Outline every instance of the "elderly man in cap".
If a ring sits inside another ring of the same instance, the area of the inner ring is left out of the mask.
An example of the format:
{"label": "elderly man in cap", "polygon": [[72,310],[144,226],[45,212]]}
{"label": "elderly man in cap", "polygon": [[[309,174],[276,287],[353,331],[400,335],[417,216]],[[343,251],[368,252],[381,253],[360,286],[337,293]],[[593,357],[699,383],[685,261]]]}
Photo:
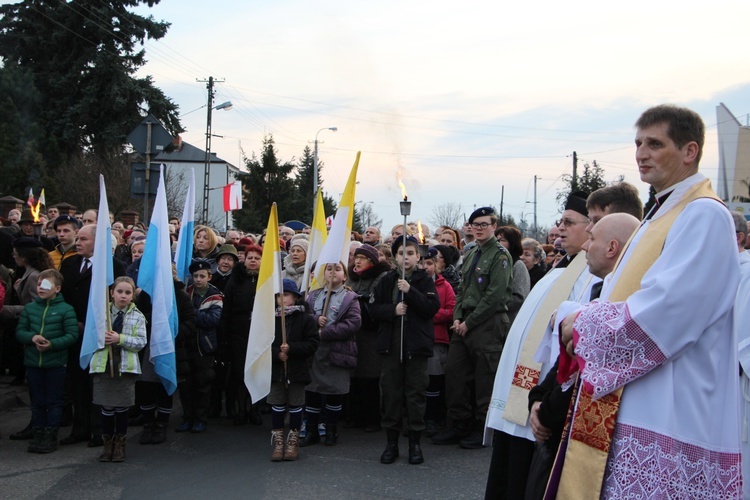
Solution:
{"label": "elderly man in cap", "polygon": [[[511,297],[512,257],[494,236],[498,219],[493,207],[482,207],[472,213],[469,222],[476,244],[465,256],[462,268],[462,281],[456,297],[452,337],[445,369],[448,413],[451,425],[431,438],[434,444],[460,444],[462,448],[477,449],[483,447],[482,434],[492,391],[492,385],[509,327],[507,304]],[[473,381],[475,388],[475,406],[470,400],[470,385]]]}
{"label": "elderly man in cap", "polygon": [[22,214],[21,218],[18,223],[20,230],[18,237],[25,237],[35,239],[41,242],[42,246],[48,251],[53,250],[55,246],[52,240],[44,236],[39,235],[35,235],[34,219],[30,209],[25,209]]}

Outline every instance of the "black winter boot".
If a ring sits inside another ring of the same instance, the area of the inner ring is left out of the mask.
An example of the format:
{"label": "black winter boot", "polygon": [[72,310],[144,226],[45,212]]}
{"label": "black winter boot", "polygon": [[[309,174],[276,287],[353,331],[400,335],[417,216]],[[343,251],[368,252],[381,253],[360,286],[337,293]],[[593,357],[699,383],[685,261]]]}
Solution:
{"label": "black winter boot", "polygon": [[42,441],[40,446],[38,447],[37,452],[45,454],[50,453],[58,449],[58,435],[59,427],[44,427],[44,433]]}
{"label": "black winter boot", "polygon": [[335,446],[337,443],[337,424],[332,424],[328,423],[326,428],[326,432],[324,444],[326,446]]}
{"label": "black winter boot", "polygon": [[320,442],[320,436],[318,432],[317,425],[312,427],[308,427],[307,433],[304,439],[299,442],[299,447],[306,447]]}
{"label": "black winter boot", "polygon": [[149,422],[143,424],[143,430],[139,439],[139,444],[151,444],[153,436],[154,428],[154,422]]}
{"label": "black winter boot", "polygon": [[399,434],[399,430],[387,429],[387,444],[385,449],[380,458],[380,462],[384,464],[390,464],[394,463],[399,454],[398,444]]}
{"label": "black winter boot", "polygon": [[27,449],[28,452],[33,453],[38,453],[39,449],[42,445],[44,436],[44,428],[40,427],[33,427],[33,438]]}
{"label": "black winter boot", "polygon": [[421,432],[417,431],[410,431],[409,436],[409,455],[408,460],[410,464],[420,464],[424,462],[423,454],[421,448],[420,444],[420,440]]}
{"label": "black winter boot", "polygon": [[465,438],[470,434],[472,422],[471,420],[463,420],[461,421],[454,421],[451,426],[435,434],[432,438],[432,443],[438,445],[458,444],[461,440]]}

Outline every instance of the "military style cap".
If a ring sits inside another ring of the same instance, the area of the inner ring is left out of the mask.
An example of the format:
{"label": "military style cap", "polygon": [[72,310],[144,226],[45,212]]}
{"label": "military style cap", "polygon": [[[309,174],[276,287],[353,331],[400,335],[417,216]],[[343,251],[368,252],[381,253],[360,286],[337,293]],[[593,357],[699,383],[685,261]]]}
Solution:
{"label": "military style cap", "polygon": [[59,224],[68,223],[75,225],[76,228],[80,228],[80,223],[75,217],[65,214],[66,215],[61,215],[55,219],[53,226],[56,231]]}
{"label": "military style cap", "polygon": [[[391,249],[393,255],[395,256],[398,250],[401,246],[403,244],[404,240],[403,236],[398,236],[392,244]],[[406,238],[407,245],[413,245],[419,247],[419,242],[414,236],[408,235]]]}
{"label": "military style cap", "polygon": [[490,216],[495,215],[495,210],[491,207],[482,207],[475,210],[470,216],[468,220],[469,223],[473,223],[476,218],[483,216]]}
{"label": "military style cap", "polygon": [[570,194],[567,199],[565,206],[565,210],[572,210],[581,214],[586,217],[588,217],[588,211],[586,207],[586,201],[589,195],[589,194],[583,191],[577,191]]}
{"label": "military style cap", "polygon": [[201,270],[206,270],[210,272],[211,268],[211,262],[205,259],[194,259],[191,263],[189,267],[189,271],[191,274]]}

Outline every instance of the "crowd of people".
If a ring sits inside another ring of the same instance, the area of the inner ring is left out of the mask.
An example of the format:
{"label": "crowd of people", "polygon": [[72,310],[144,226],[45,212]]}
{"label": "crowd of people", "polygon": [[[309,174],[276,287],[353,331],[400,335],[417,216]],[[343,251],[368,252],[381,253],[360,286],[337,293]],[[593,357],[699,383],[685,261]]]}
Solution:
{"label": "crowd of people", "polygon": [[[349,261],[324,266],[324,287],[310,291],[304,281],[309,231],[278,227],[283,260],[283,292],[277,296],[270,393],[263,401],[252,404],[244,382],[247,345],[266,235],[231,230],[222,235],[206,226],[196,226],[189,283],[174,281],[180,327],[175,344],[181,417],[173,431],[203,434],[212,419],[226,414],[237,425],[260,425],[270,412],[273,461],[296,461],[303,446],[336,446],[341,428],[385,433],[386,445],[379,462],[390,465],[400,457],[399,437],[408,436],[408,464],[424,463],[423,435],[435,445],[457,445],[467,450],[493,446],[486,488],[486,498],[740,498],[746,446],[740,447],[740,401],[747,421],[749,356],[743,318],[749,308],[746,275],[750,266],[748,228],[744,215],[726,210],[698,169],[705,133],[702,120],[692,111],[670,105],[647,109],[636,124],[636,159],[642,180],[654,187],[658,200],[645,214],[637,188],[621,181],[591,193],[572,192],[561,217],[542,242],[526,237],[515,227],[500,225],[492,207],[477,208],[460,228],[398,225],[385,235],[376,226],[351,235]],[[78,363],[86,317],[97,213],[88,209],[78,217],[49,208],[44,235],[35,235],[30,213],[12,210],[0,234],[3,366],[29,387],[32,406],[30,424],[10,437],[31,440],[28,451],[44,454],[77,442],[104,447],[99,461],[124,462],[128,422],[141,424],[140,445],[166,442],[173,404],[149,360],[151,298],[136,285],[148,227],[111,220],[115,282],[111,289],[112,328],[85,370]],[[170,218],[170,236],[176,241],[181,221]],[[58,441],[58,428],[69,425],[71,433]]]}

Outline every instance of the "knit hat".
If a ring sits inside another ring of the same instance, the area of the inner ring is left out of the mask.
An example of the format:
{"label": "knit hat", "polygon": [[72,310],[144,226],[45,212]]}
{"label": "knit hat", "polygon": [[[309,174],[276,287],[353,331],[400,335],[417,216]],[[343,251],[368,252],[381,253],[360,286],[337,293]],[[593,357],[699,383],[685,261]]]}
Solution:
{"label": "knit hat", "polygon": [[239,259],[238,252],[234,245],[230,244],[225,244],[220,247],[218,252],[215,257],[215,260],[218,260],[223,255],[229,255],[233,256],[236,263]]}
{"label": "knit hat", "polygon": [[309,243],[307,239],[303,237],[299,237],[295,236],[289,241],[288,246],[289,253],[294,246],[299,247],[307,254],[309,246]]}
{"label": "knit hat", "polygon": [[378,251],[374,247],[370,245],[365,243],[363,244],[354,251],[354,256],[362,255],[368,259],[374,264],[379,261],[379,255]]}
{"label": "knit hat", "polygon": [[296,294],[297,296],[301,296],[301,295],[295,281],[287,278],[288,279],[283,279],[283,292],[288,292]]}
{"label": "knit hat", "polygon": [[435,245],[435,249],[442,255],[447,265],[455,265],[458,261],[460,256],[459,251],[456,247],[448,245]]}

